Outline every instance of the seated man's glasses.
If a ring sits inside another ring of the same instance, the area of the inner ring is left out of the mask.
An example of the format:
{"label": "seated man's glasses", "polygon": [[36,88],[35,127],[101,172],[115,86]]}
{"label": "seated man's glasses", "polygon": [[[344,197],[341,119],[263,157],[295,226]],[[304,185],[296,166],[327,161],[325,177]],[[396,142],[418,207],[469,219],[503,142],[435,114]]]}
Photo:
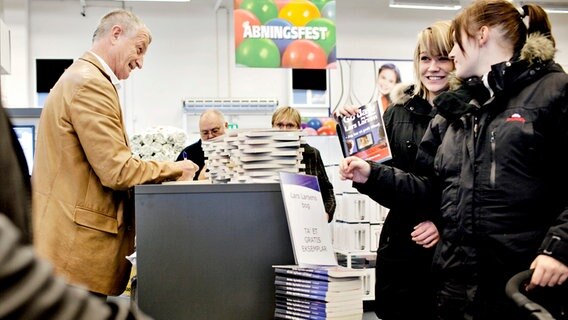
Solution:
{"label": "seated man's glasses", "polygon": [[274,125],[280,129],[297,129],[299,128],[295,125],[297,124],[291,123],[278,122]]}
{"label": "seated man's glasses", "polygon": [[221,127],[215,127],[209,130],[204,130],[200,131],[200,135],[203,137],[207,137],[210,135],[212,135],[214,137],[215,137],[220,133],[221,129]]}

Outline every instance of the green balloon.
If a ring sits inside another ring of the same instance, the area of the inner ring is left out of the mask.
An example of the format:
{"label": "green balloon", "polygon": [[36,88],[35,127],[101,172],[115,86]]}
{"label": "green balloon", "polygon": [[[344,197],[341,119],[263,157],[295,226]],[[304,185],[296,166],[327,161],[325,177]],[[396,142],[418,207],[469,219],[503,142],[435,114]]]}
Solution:
{"label": "green balloon", "polygon": [[326,18],[316,18],[307,23],[306,26],[315,27],[326,27],[327,31],[325,34],[325,39],[321,38],[317,40],[312,40],[315,42],[325,51],[327,55],[328,55],[336,44],[336,29],[334,21]]}
{"label": "green balloon", "polygon": [[256,16],[263,25],[268,21],[274,18],[278,17],[278,8],[274,1],[275,0],[243,0],[240,5],[240,9],[244,9],[250,12]]}
{"label": "green balloon", "polygon": [[250,67],[267,68],[278,68],[281,62],[279,49],[272,39],[255,39],[249,38],[251,39],[246,39],[238,46],[236,53],[236,63]]}
{"label": "green balloon", "polygon": [[318,10],[321,12],[323,7],[326,5],[329,0],[311,0],[312,3],[317,6]]}

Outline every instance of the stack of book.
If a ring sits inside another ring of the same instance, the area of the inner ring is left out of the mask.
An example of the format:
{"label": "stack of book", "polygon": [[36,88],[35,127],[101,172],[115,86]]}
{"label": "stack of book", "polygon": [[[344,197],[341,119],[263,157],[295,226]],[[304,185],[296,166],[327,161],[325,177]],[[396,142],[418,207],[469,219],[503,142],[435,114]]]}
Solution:
{"label": "stack of book", "polygon": [[259,129],[238,132],[235,137],[229,137],[230,141],[227,143],[232,146],[231,151],[231,162],[234,166],[231,181],[240,183],[247,182],[279,182],[279,171],[299,173],[303,171],[305,167],[301,162],[302,158],[302,153],[303,133],[299,131],[284,131],[272,129]]}
{"label": "stack of book", "polygon": [[222,135],[207,141],[202,141],[202,148],[204,152],[205,159],[205,166],[207,169],[207,175],[211,183],[225,183],[229,182],[232,176],[232,167],[230,157],[230,150],[233,146],[228,143],[228,135]]}
{"label": "stack of book", "polygon": [[363,315],[362,288],[362,271],[337,266],[327,267],[275,266],[275,319],[324,319],[361,320]]}

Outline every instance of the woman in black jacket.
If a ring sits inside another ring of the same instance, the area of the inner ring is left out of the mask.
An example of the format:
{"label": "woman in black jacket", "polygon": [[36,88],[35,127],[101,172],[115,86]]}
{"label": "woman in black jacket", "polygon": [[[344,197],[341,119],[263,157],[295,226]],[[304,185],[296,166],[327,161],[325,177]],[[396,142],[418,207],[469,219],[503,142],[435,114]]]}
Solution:
{"label": "woman in black jacket", "polygon": [[[561,285],[568,277],[568,186],[564,183],[568,178],[568,75],[553,61],[555,48],[547,15],[540,6],[526,4],[521,12],[507,0],[478,0],[460,13],[452,23],[455,44],[450,54],[456,66],[456,75],[465,81],[459,90],[441,94],[435,101],[439,113],[432,121],[419,147],[415,175],[388,166],[369,164],[356,158],[347,158],[339,165],[342,177],[364,184],[379,199],[386,197],[420,208],[438,202],[441,209],[441,239],[436,249],[434,266],[439,282],[436,314],[438,319],[521,319],[517,309],[505,295],[505,283],[512,275],[529,268],[535,269],[529,288]],[[541,302],[549,307],[556,303],[567,305],[566,293],[550,296]]]}
{"label": "woman in black jacket", "polygon": [[[416,319],[432,319],[433,301],[433,290],[430,271],[433,252],[439,236],[436,226],[432,222],[435,218],[438,210],[407,210],[402,203],[390,201],[379,202],[390,209],[382,229],[377,254],[375,294],[375,312],[379,318],[385,320]],[[393,103],[386,111],[383,117],[393,157],[389,164],[402,170],[413,172],[415,167],[415,159],[418,144],[435,112],[432,102],[436,96],[448,89],[450,72],[455,68],[448,56],[452,43],[449,35],[450,25],[449,21],[439,21],[419,33],[414,56],[415,85],[400,84],[396,86],[391,95]],[[345,106],[336,111],[336,115],[351,115],[357,112],[359,106]],[[369,190],[362,186],[353,184],[362,193],[372,195],[373,190]]]}

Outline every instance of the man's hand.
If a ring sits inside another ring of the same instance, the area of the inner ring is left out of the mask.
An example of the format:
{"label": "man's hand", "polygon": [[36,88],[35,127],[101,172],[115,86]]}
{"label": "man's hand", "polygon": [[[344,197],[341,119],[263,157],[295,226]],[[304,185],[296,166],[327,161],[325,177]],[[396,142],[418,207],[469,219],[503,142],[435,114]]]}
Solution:
{"label": "man's hand", "polygon": [[430,248],[437,244],[440,238],[438,230],[434,223],[430,221],[423,221],[414,227],[414,231],[411,234],[412,240],[425,248]]}
{"label": "man's hand", "polygon": [[343,180],[351,180],[358,183],[365,183],[368,179],[371,169],[370,164],[363,160],[355,156],[351,156],[344,159],[340,162],[339,169],[340,178]]}
{"label": "man's hand", "polygon": [[189,160],[185,160],[181,161],[178,161],[174,163],[183,171],[183,174],[176,180],[179,181],[187,181],[192,180],[195,174],[199,168],[195,163]]}
{"label": "man's hand", "polygon": [[527,291],[538,286],[544,287],[546,286],[550,287],[563,284],[568,277],[568,266],[550,256],[540,254],[532,263],[530,268],[534,270],[531,281],[527,287]]}

